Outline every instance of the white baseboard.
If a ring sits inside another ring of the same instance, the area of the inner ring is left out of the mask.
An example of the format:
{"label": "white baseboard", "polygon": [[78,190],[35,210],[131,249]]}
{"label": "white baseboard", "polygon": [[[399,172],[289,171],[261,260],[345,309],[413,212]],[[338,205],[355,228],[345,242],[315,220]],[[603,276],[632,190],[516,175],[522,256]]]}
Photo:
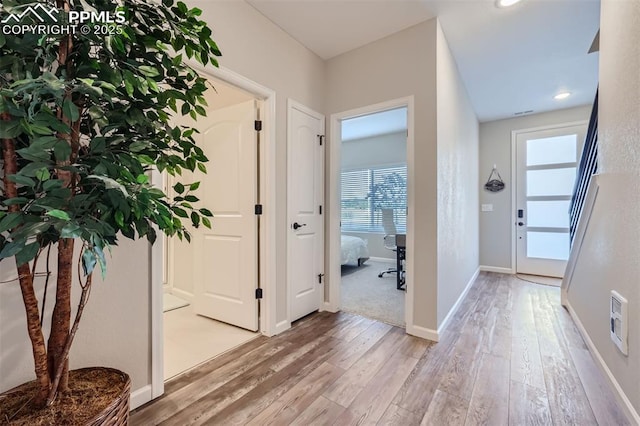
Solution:
{"label": "white baseboard", "polygon": [[433,341],[438,343],[439,339],[438,332],[435,330],[419,326],[407,324],[406,329],[406,333],[414,336]]}
{"label": "white baseboard", "polygon": [[438,328],[437,334],[440,335],[446,327],[448,323],[458,309],[460,305],[466,296],[468,292],[477,278],[480,272],[480,266],[474,273],[466,285],[463,291],[460,295],[457,300],[448,313]]}
{"label": "white baseboard", "polygon": [[498,267],[482,265],[479,268],[480,271],[487,272],[491,272],[507,274],[512,274],[516,273],[510,268]]}
{"label": "white baseboard", "polygon": [[321,311],[325,311],[333,313],[336,313],[340,310],[332,304],[328,302],[324,302],[321,308]]}
{"label": "white baseboard", "polygon": [[369,257],[369,260],[378,262],[387,263],[395,265],[397,261],[396,260],[396,259],[391,258],[373,257]]}
{"label": "white baseboard", "polygon": [[189,303],[193,303],[194,296],[193,294],[177,288],[174,287],[171,289],[171,293],[176,296],[181,298],[189,302]]}
{"label": "white baseboard", "polygon": [[274,332],[274,336],[288,330],[291,328],[291,323],[287,319],[276,324]]}
{"label": "white baseboard", "polygon": [[640,425],[640,414],[635,409],[622,388],[609,368],[597,349],[570,303],[567,301],[566,306],[573,320],[581,334],[591,353],[594,357],[598,366],[605,375],[615,390],[614,394],[615,394],[619,402],[622,406],[628,418],[634,420],[635,424]]}
{"label": "white baseboard", "polygon": [[152,388],[151,383],[137,390],[132,392],[130,396],[130,410],[133,410],[143,405],[152,400]]}

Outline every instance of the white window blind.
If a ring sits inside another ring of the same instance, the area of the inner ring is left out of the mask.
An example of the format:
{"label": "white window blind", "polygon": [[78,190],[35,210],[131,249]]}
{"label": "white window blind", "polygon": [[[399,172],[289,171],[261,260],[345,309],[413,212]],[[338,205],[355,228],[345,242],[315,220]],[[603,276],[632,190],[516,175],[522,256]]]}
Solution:
{"label": "white window blind", "polygon": [[406,184],[407,166],[403,166],[372,168],[343,171],[341,175],[341,224],[342,230],[349,231],[372,232],[383,232],[381,209],[394,209],[394,220],[398,233],[406,233],[406,213],[407,197]]}

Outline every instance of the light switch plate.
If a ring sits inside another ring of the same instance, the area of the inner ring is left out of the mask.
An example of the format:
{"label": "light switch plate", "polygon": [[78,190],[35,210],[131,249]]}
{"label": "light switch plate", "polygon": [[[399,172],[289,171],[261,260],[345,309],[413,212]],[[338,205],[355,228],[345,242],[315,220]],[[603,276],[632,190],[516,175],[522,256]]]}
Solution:
{"label": "light switch plate", "polygon": [[493,210],[493,204],[482,204],[481,207],[481,211],[484,212],[492,212]]}

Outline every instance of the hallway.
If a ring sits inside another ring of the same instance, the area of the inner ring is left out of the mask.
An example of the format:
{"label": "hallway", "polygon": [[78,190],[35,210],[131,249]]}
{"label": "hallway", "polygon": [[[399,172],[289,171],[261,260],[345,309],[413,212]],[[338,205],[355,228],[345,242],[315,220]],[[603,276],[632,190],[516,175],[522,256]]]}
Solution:
{"label": "hallway", "polygon": [[558,288],[527,283],[508,275],[482,272],[437,344],[406,335],[402,329],[350,314],[318,313],[302,319],[289,331],[272,338],[260,337],[167,383],[165,396],[135,411],[131,420],[133,425],[252,424],[302,425],[319,424],[465,425],[629,424],[568,314],[560,305]]}

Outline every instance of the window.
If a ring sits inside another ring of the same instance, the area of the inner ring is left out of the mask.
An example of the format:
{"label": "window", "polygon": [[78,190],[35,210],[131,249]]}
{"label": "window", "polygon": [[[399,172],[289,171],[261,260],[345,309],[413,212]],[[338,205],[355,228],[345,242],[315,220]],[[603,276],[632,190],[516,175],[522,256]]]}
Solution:
{"label": "window", "polygon": [[404,166],[371,168],[345,171],[341,172],[341,229],[345,231],[374,232],[383,232],[381,210],[388,208],[394,209],[394,220],[398,232],[406,233],[406,216],[407,194],[406,190],[407,168],[405,164]]}

